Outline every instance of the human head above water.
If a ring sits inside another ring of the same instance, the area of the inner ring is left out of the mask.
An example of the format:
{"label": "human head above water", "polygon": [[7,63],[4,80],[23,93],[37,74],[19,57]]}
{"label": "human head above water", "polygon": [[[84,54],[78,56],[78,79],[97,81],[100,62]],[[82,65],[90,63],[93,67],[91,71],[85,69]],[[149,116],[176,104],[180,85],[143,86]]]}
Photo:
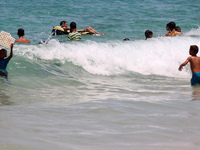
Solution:
{"label": "human head above water", "polygon": [[176,26],[175,29],[175,31],[181,32],[181,28],[178,26]]}
{"label": "human head above water", "polygon": [[0,59],[2,59],[6,57],[7,57],[7,51],[4,49],[0,49]]}
{"label": "human head above water", "polygon": [[124,41],[130,41],[129,38],[125,38],[125,39],[122,40]]}
{"label": "human head above water", "polygon": [[175,29],[176,25],[176,23],[174,22],[170,22],[167,24],[169,28],[171,31]]}
{"label": "human head above water", "polygon": [[61,21],[60,24],[61,27],[65,25],[67,22],[65,21]]}
{"label": "human head above water", "polygon": [[24,29],[20,28],[19,30],[18,28],[18,32],[17,34],[20,38],[20,36],[24,36],[25,32],[24,34]]}
{"label": "human head above water", "polygon": [[71,22],[70,25],[70,29],[73,30],[71,29],[76,29],[76,23],[75,22]]}
{"label": "human head above water", "polygon": [[169,25],[171,23],[169,23],[167,24],[166,25],[166,30],[169,31],[170,31]]}
{"label": "human head above water", "polygon": [[192,52],[196,55],[197,54],[199,49],[197,45],[191,45],[190,48],[190,52]]}
{"label": "human head above water", "polygon": [[153,36],[153,32],[149,30],[146,30],[145,33],[146,40],[148,38],[152,38]]}

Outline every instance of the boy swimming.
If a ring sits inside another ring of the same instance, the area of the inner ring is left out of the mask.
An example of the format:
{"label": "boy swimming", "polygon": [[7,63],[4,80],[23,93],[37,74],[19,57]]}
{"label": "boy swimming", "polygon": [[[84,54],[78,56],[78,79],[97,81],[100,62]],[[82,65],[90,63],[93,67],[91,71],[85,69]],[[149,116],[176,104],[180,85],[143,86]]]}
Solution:
{"label": "boy swimming", "polygon": [[198,50],[199,50],[198,46],[194,45],[191,45],[189,50],[189,54],[192,55],[186,59],[186,61],[179,66],[179,71],[181,71],[183,67],[184,66],[189,62],[190,62],[190,66],[192,73],[191,85],[193,86],[195,85],[199,85],[200,83],[200,57],[197,56]]}
{"label": "boy swimming", "polygon": [[[13,54],[13,44],[11,44],[10,47],[11,48],[10,52],[10,56],[7,57],[7,51],[4,49],[0,49],[0,75],[1,77],[5,77],[7,80],[8,72],[6,70],[7,65],[11,58],[12,58]],[[6,57],[8,58],[5,58]]]}

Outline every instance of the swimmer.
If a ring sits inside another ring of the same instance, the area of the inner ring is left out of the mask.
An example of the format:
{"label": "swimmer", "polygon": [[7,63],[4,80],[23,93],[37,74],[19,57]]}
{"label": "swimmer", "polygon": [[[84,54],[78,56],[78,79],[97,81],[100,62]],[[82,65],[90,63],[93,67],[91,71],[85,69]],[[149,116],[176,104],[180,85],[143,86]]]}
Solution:
{"label": "swimmer", "polygon": [[125,39],[122,40],[124,41],[130,41],[129,38],[125,38]]}
{"label": "swimmer", "polygon": [[180,32],[180,33],[182,36],[181,29],[179,26],[176,26],[175,31]]}
{"label": "swimmer", "polygon": [[80,33],[76,31],[76,23],[75,22],[71,22],[70,25],[70,32],[68,36],[68,40],[81,40],[81,34]]}
{"label": "swimmer", "polygon": [[17,34],[19,37],[19,39],[15,40],[15,42],[26,43],[30,43],[30,40],[24,38],[23,36],[25,35],[24,30],[25,29],[20,28],[19,30],[18,28],[18,33]]}
{"label": "swimmer", "polygon": [[146,41],[148,38],[152,38],[153,36],[153,32],[149,30],[146,30],[145,33]]}

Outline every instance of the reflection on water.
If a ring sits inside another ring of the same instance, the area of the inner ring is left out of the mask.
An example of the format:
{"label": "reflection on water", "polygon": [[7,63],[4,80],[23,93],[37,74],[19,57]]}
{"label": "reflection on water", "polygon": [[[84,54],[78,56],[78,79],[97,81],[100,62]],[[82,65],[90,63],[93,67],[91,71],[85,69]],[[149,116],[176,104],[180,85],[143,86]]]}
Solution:
{"label": "reflection on water", "polygon": [[5,93],[3,93],[0,89],[0,106],[5,105],[11,105],[14,103],[9,101],[9,96],[5,95]]}
{"label": "reflection on water", "polygon": [[193,86],[192,90],[193,89],[192,97],[192,100],[200,100],[200,86]]}
{"label": "reflection on water", "polygon": [[9,101],[10,97],[6,95],[4,91],[6,91],[6,89],[5,85],[10,82],[7,81],[9,80],[3,79],[2,81],[4,82],[0,83],[0,106],[5,105],[11,105],[14,103]]}

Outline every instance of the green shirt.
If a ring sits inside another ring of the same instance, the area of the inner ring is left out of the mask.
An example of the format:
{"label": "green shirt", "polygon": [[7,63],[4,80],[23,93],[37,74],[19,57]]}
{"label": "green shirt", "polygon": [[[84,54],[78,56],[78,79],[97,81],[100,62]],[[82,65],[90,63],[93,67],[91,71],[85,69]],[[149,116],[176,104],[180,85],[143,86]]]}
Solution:
{"label": "green shirt", "polygon": [[81,34],[80,33],[76,31],[77,32],[73,32],[69,33],[68,38],[68,40],[81,40]]}

